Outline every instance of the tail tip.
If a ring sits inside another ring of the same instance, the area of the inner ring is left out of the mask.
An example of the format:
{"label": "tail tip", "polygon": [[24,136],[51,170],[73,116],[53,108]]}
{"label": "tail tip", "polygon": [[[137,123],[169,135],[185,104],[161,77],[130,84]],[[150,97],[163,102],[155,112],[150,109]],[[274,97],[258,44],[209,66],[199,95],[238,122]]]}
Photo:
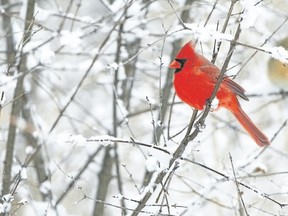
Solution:
{"label": "tail tip", "polygon": [[269,139],[265,137],[264,139],[257,140],[256,144],[257,143],[260,147],[265,147],[270,145],[270,143]]}

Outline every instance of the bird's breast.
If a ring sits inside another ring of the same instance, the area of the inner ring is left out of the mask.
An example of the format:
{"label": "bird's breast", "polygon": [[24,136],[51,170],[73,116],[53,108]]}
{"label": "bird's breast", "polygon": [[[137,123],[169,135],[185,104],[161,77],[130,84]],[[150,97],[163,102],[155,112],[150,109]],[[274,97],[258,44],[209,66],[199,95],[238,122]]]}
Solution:
{"label": "bird's breast", "polygon": [[189,73],[184,73],[180,72],[180,73],[175,74],[174,81],[174,87],[177,95],[181,100],[194,108],[198,110],[203,110],[205,106],[207,99],[209,99],[210,98],[214,88],[215,84],[206,79],[208,78],[207,77],[195,74]]}

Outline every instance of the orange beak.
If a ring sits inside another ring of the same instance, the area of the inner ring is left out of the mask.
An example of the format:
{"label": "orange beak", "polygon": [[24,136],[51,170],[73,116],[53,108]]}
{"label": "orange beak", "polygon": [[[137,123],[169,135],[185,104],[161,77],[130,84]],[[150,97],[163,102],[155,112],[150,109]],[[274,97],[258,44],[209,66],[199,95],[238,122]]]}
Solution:
{"label": "orange beak", "polygon": [[180,69],[181,68],[181,64],[175,60],[174,60],[170,63],[169,68]]}

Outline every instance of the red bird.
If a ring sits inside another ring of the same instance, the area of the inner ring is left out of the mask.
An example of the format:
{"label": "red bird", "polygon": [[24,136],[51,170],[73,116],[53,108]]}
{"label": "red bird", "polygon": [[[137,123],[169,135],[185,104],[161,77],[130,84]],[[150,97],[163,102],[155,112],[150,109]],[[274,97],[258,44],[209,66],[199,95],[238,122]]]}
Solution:
{"label": "red bird", "polygon": [[[203,110],[206,104],[207,99],[211,97],[214,88],[220,73],[220,69],[213,64],[207,59],[201,55],[197,54],[194,49],[194,44],[190,41],[184,45],[177,55],[174,61],[168,66],[175,69],[174,80],[174,85],[176,93],[182,101],[198,110]],[[227,76],[224,77],[216,95],[216,97],[219,101],[218,108],[223,107],[229,110],[236,118],[251,137],[259,146],[265,146],[270,144],[269,140],[251,120],[242,109],[238,100],[237,95],[247,101],[248,99],[245,94],[245,90]]]}

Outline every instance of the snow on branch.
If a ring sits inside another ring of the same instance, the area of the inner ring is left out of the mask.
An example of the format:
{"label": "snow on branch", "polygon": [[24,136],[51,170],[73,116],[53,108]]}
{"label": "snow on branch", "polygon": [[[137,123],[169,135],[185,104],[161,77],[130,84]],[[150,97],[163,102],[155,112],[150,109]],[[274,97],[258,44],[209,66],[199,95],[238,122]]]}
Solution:
{"label": "snow on branch", "polygon": [[261,47],[265,50],[264,51],[270,54],[272,58],[279,60],[284,63],[288,63],[288,52],[284,47],[280,46],[278,47]]}
{"label": "snow on branch", "polygon": [[108,135],[101,135],[99,136],[94,136],[87,139],[86,142],[94,142],[99,143],[106,146],[106,145],[110,145],[114,143],[124,143],[129,144],[142,146],[147,147],[154,149],[159,150],[167,154],[171,154],[171,152],[166,148],[165,148],[151,144],[146,143],[142,142],[136,140],[131,137],[130,140],[118,138]]}
{"label": "snow on branch", "polygon": [[243,9],[241,17],[242,19],[241,24],[241,28],[243,29],[247,29],[254,26],[255,23],[257,18],[260,11],[259,7],[259,0],[241,0],[240,3]]}
{"label": "snow on branch", "polygon": [[196,23],[185,23],[185,25],[188,29],[192,31],[196,39],[197,38],[198,38],[203,41],[211,39],[211,37],[214,39],[221,40],[225,40],[232,41],[234,38],[234,36],[230,34],[226,33],[222,33],[219,31],[215,31],[216,27],[214,25],[200,26]]}

